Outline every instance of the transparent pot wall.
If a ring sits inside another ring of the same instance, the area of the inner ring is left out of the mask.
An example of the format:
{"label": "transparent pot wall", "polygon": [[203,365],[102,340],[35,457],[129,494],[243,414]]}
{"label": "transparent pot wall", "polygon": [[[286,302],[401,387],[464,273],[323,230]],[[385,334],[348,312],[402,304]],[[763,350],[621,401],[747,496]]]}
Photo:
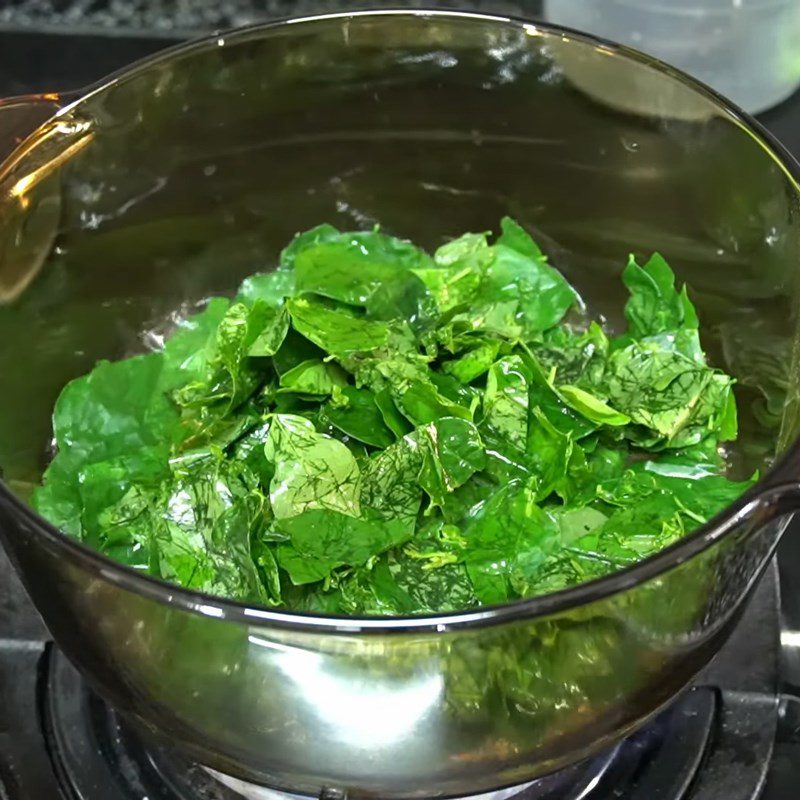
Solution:
{"label": "transparent pot wall", "polygon": [[[738,377],[742,437],[730,466],[739,477],[764,467],[775,449],[789,376],[788,363],[795,323],[793,299],[798,265],[798,188],[763,142],[709,98],[645,62],[530,26],[467,18],[405,14],[322,20],[246,33],[161,59],[96,92],[41,130],[0,174],[0,460],[7,483],[25,498],[47,463],[52,404],[63,385],[102,358],[118,359],[152,346],[169,321],[215,293],[232,294],[243,276],[273,267],[279,250],[295,232],[326,221],[345,229],[375,226],[433,248],[452,235],[495,228],[505,213],[528,227],[594,310],[619,327],[624,299],[619,276],[629,253],[661,252],[693,290],[710,357]],[[43,536],[36,521],[0,504],[0,530],[58,642],[107,697],[202,762],[241,777],[312,793],[322,785],[345,785],[391,797],[479,791],[529,778],[586,755],[637,724],[670,698],[717,649],[773,544],[778,527],[750,519],[705,553],[659,577],[594,603],[534,620],[403,634],[319,633],[277,627],[251,614],[247,624],[219,616],[212,603],[189,610],[124,589],[115,570],[88,562]],[[795,434],[793,412],[785,416],[783,443]]]}

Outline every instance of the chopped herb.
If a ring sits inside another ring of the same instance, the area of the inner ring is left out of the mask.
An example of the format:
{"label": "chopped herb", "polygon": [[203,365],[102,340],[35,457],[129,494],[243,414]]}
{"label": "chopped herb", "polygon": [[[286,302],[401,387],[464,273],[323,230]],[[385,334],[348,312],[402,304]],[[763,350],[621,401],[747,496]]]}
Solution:
{"label": "chopped herb", "polygon": [[[737,437],[733,379],[708,364],[701,346],[696,308],[664,259],[656,254],[641,267],[632,257],[620,276],[631,295],[624,310],[629,329],[617,334],[586,318],[579,296],[520,225],[506,217],[494,243],[486,233],[466,233],[431,254],[377,230],[349,233],[324,225],[297,236],[285,249],[275,270],[248,277],[233,300],[213,298],[202,313],[186,319],[161,351],[113,363],[104,362],[63,388],[52,418],[58,450],[34,499],[38,510],[64,531],[129,566],[190,588],[264,605],[353,615],[431,613],[504,602],[560,589],[624,568],[671,544],[720,511],[750,485],[726,478],[717,445]],[[753,385],[763,393],[765,414],[773,412],[772,387],[784,381],[765,368],[766,379]],[[768,354],[750,355],[770,366]]]}

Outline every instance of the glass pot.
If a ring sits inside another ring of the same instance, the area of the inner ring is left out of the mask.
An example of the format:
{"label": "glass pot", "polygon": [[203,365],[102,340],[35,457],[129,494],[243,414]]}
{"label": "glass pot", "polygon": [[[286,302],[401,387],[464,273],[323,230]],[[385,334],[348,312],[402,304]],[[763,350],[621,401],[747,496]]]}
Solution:
{"label": "glass pot", "polygon": [[[789,365],[798,328],[796,309],[799,243],[797,166],[760,126],[702,85],[635,52],[559,29],[479,15],[435,12],[371,12],[287,21],[235,32],[166,51],[70,99],[50,94],[0,104],[0,130],[7,157],[0,167],[0,465],[0,537],[58,645],[101,695],[138,725],[203,765],[239,779],[299,793],[318,794],[324,786],[385,798],[467,795],[520,783],[590,756],[640,726],[685,687],[726,640],[800,498],[796,370]],[[737,376],[742,435],[731,470],[764,475],[750,493],[670,549],[612,576],[546,596],[439,617],[343,619],[250,607],[168,585],[119,565],[59,533],[25,502],[47,463],[52,404],[63,385],[102,358],[118,359],[145,348],[141,334],[213,294],[232,293],[244,276],[270,267],[292,233],[326,221],[346,229],[380,224],[429,248],[466,230],[490,230],[506,212],[530,228],[597,313],[618,324],[624,289],[618,277],[628,252],[662,251],[694,292],[711,358]],[[755,346],[784,356],[782,427],[757,414],[760,384],[743,353]]]}

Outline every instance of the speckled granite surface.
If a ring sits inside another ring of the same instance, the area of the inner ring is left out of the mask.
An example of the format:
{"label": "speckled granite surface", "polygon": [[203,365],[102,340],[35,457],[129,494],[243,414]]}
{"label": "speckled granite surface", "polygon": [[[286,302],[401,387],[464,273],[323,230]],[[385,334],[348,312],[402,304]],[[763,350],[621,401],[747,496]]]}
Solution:
{"label": "speckled granite surface", "polygon": [[346,0],[199,0],[6,0],[0,7],[0,30],[39,30],[68,33],[83,32],[130,33],[135,32],[149,35],[182,36],[239,26],[270,18],[368,8],[410,7],[473,10],[502,14],[536,15],[541,9],[541,0]]}

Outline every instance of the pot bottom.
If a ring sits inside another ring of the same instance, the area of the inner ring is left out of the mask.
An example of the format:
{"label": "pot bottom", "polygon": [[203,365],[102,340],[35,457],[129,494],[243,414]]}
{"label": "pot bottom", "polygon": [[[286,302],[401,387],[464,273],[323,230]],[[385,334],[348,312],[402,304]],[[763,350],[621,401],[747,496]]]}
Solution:
{"label": "pot bottom", "polygon": [[[710,668],[700,678],[704,685],[686,692],[643,729],[599,757],[526,784],[472,797],[467,800],[693,800],[715,800],[720,797],[753,800],[759,796],[771,759],[777,724],[777,645],[779,633],[776,570],[770,569],[733,635]],[[21,729],[21,745],[32,751],[41,746],[48,756],[63,796],[75,800],[304,800],[308,797],[250,784],[194,764],[173,750],[147,741],[92,691],[58,648],[49,644],[42,655],[19,646],[8,652],[12,673],[2,673],[3,641],[0,637],[0,676],[11,674],[7,696],[24,704],[23,676],[31,684],[27,715],[40,721],[42,745],[25,740],[26,716],[9,718],[10,730]],[[320,792],[321,800],[345,800],[346,792],[332,788]]]}
{"label": "pot bottom", "polygon": [[[309,796],[293,794],[249,783],[196,764],[170,749],[147,741],[89,689],[76,670],[58,650],[52,649],[47,657],[46,679],[41,682],[45,730],[53,763],[62,783],[71,787],[75,800],[145,800],[309,800]],[[640,731],[603,755],[525,784],[476,795],[462,800],[604,800],[621,797],[648,800],[655,796],[668,800],[682,799],[708,754],[713,730],[723,711],[718,691],[710,688],[696,688],[682,695],[675,704]],[[358,795],[333,786],[319,791],[319,800],[344,800]],[[764,763],[768,762],[773,733],[765,736]]]}

